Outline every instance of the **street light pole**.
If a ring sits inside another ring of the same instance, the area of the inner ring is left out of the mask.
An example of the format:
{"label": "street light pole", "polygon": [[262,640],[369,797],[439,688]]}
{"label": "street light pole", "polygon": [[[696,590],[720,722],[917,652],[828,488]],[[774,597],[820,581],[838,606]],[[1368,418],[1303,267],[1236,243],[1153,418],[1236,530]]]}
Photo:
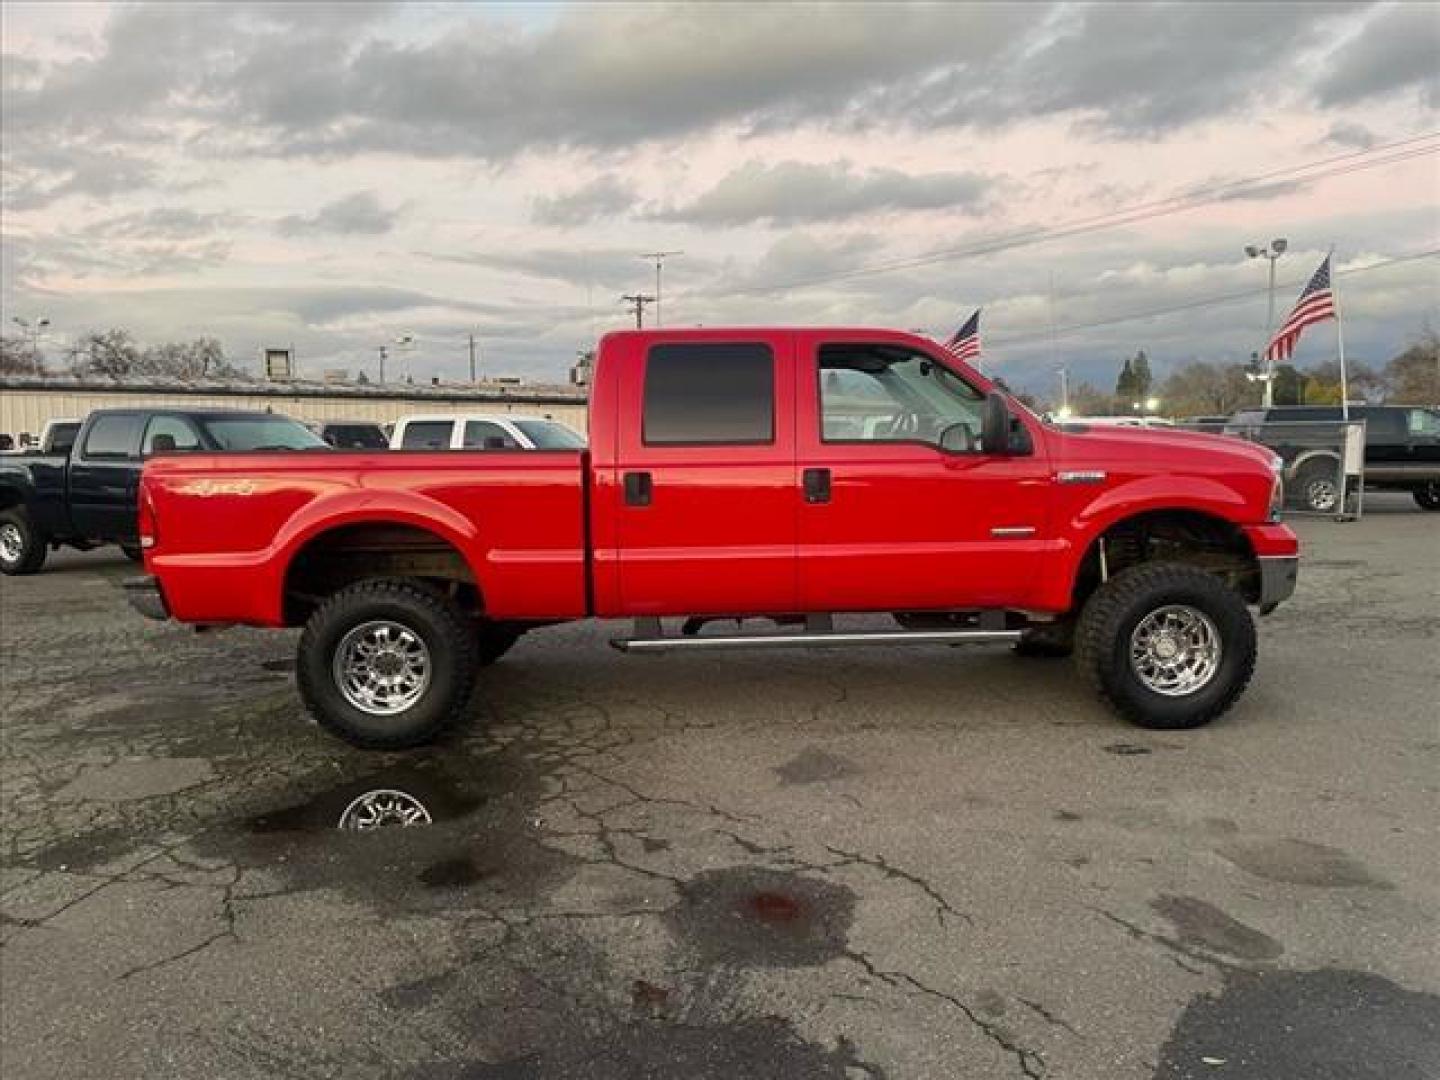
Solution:
{"label": "street light pole", "polygon": [[385,361],[387,357],[388,347],[384,345],[378,346],[379,372],[378,384],[383,386],[385,382]]}
{"label": "street light pole", "polygon": [[654,261],[656,273],[656,292],[654,297],[655,309],[655,326],[659,327],[662,323],[661,305],[662,285],[662,271],[664,259],[668,257],[684,255],[684,251],[678,250],[660,251],[642,254],[641,258]]}
{"label": "street light pole", "polygon": [[1249,258],[1264,257],[1268,262],[1268,293],[1266,331],[1264,343],[1265,353],[1264,395],[1263,402],[1265,409],[1273,407],[1274,362],[1269,353],[1268,347],[1274,333],[1276,274],[1276,263],[1288,248],[1288,240],[1284,238],[1276,238],[1263,248],[1256,245],[1247,245],[1244,250]]}

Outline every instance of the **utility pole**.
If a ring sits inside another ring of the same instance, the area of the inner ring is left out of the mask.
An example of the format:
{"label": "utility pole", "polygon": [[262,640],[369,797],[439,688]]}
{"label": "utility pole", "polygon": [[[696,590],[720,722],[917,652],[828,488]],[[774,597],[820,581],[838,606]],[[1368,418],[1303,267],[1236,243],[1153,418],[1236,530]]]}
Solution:
{"label": "utility pole", "polygon": [[388,352],[388,346],[382,345],[377,348],[379,361],[379,375],[378,384],[382,386],[385,382],[385,362]]}
{"label": "utility pole", "polygon": [[476,383],[476,340],[475,336],[472,332],[469,336],[469,377],[472,384]]}
{"label": "utility pole", "polygon": [[662,310],[661,306],[662,284],[662,271],[664,259],[668,257],[684,255],[683,250],[672,250],[670,251],[659,251],[643,254],[639,257],[654,261],[656,276],[656,292],[654,297],[655,309],[655,325],[658,327],[662,325]]}
{"label": "utility pole", "polygon": [[633,305],[637,329],[643,329],[643,309],[646,304],[656,303],[657,297],[641,294],[628,294],[621,297],[622,302]]}

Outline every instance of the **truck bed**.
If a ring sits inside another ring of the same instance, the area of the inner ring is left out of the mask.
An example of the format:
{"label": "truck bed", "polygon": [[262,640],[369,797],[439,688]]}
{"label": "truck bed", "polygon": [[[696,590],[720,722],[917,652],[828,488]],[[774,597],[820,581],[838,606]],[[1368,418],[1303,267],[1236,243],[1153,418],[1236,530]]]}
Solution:
{"label": "truck bed", "polygon": [[462,452],[338,452],[191,454],[154,458],[146,466],[141,496],[141,520],[160,523],[146,557],[148,569],[164,578],[167,609],[178,619],[283,626],[284,575],[294,556],[338,530],[361,528],[372,522],[408,523],[457,550],[484,586],[483,609],[492,618],[539,620],[575,618],[587,614],[585,500],[586,453],[580,451]]}

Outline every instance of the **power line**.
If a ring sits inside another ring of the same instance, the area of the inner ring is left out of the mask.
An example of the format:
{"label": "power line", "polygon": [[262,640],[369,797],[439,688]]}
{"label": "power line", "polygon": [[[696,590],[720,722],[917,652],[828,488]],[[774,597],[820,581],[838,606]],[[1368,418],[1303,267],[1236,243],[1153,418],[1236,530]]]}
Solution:
{"label": "power line", "polygon": [[[1002,346],[1031,343],[1049,338],[1065,336],[1081,331],[1105,327],[1133,321],[1225,304],[1256,297],[1265,293],[1265,289],[1251,289],[1244,291],[1217,295],[1168,306],[1144,310],[1110,318],[1049,329],[1043,332],[1004,337],[987,336],[987,345]],[[1392,258],[1368,265],[1335,272],[1333,277],[1348,277],[1369,272],[1387,267],[1440,255],[1440,247]],[[1303,284],[1306,279],[1298,278],[1281,283],[1277,287],[1286,288]]]}
{"label": "power line", "polygon": [[[1252,176],[1205,189],[1196,190],[1056,225],[985,238],[961,247],[934,251],[921,255],[871,264],[829,274],[783,282],[777,282],[706,293],[706,298],[720,298],[790,290],[933,264],[971,256],[985,255],[1153,219],[1243,195],[1247,191],[1282,179],[1309,182],[1390,165],[1440,152],[1440,143],[1421,147],[1414,144],[1440,138],[1440,132],[1431,132],[1371,148]],[[687,297],[699,291],[693,288],[679,295]]]}

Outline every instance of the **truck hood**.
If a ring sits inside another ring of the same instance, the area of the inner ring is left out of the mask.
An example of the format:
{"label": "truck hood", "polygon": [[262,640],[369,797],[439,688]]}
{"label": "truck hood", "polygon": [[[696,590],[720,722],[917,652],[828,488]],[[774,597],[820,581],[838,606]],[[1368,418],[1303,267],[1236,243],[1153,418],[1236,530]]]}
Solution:
{"label": "truck hood", "polygon": [[1094,425],[1058,426],[1059,454],[1077,457],[1097,456],[1127,458],[1138,461],[1161,457],[1172,463],[1194,454],[1214,454],[1229,462],[1248,461],[1269,472],[1278,456],[1270,449],[1237,437],[1163,428],[1142,428]]}

